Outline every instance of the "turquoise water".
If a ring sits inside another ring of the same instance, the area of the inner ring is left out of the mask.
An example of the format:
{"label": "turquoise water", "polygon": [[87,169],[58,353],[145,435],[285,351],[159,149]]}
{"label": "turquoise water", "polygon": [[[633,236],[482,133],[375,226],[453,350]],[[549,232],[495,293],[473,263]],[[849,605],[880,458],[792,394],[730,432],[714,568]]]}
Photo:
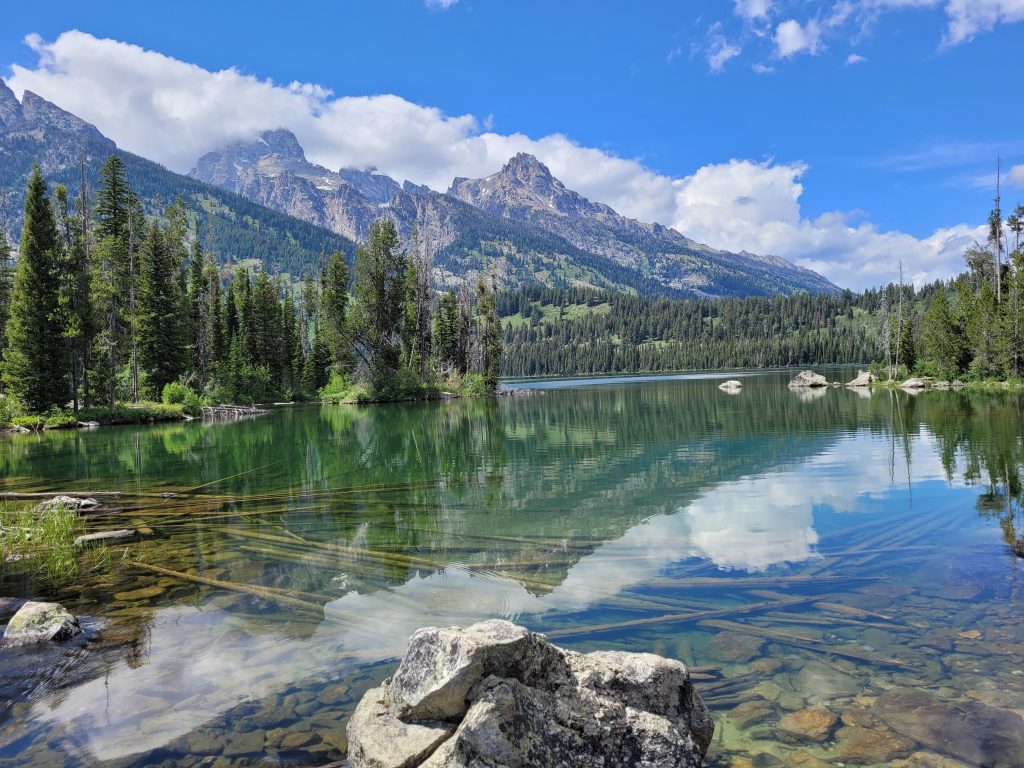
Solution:
{"label": "turquoise water", "polygon": [[1024,748],[1013,740],[1024,704],[1024,631],[1020,619],[1021,568],[1006,546],[1020,526],[1021,401],[1018,395],[787,390],[790,372],[744,374],[741,394],[725,394],[715,376],[633,377],[512,384],[528,392],[491,400],[383,406],[289,407],[251,421],[53,433],[6,439],[0,445],[1,490],[120,490],[127,495],[87,522],[89,530],[144,526],[153,532],[139,542],[86,556],[78,573],[52,583],[6,563],[0,595],[55,598],[84,619],[85,636],[57,648],[0,652],[0,766],[319,765],[344,756],[344,721],[363,691],[391,673],[413,629],[500,617],[515,620],[571,648],[652,651],[687,661],[718,723],[710,765],[1024,765]]}

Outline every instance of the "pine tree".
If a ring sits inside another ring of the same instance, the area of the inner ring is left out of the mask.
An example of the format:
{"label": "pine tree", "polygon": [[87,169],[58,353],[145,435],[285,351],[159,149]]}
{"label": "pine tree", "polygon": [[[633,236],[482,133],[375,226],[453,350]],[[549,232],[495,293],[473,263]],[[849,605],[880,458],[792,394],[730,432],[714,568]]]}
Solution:
{"label": "pine tree", "polygon": [[150,227],[140,255],[139,325],[138,330],[139,362],[148,373],[148,383],[151,395],[158,400],[165,385],[176,380],[184,373],[185,363],[184,334],[179,276],[180,266],[175,255],[169,247],[164,232],[154,222]]}
{"label": "pine tree", "polygon": [[503,349],[503,342],[501,322],[497,312],[497,304],[493,284],[489,286],[485,279],[481,278],[478,284],[478,302],[477,309],[480,320],[480,327],[481,367],[487,389],[491,392],[496,391],[500,372],[500,366]]}
{"label": "pine tree", "polygon": [[46,185],[37,164],[30,178],[26,197],[20,250],[10,302],[10,313],[6,328],[8,344],[3,369],[3,377],[9,390],[23,401],[27,407],[36,412],[43,412],[68,401],[66,347],[56,342],[64,334],[58,311],[60,291],[59,265],[61,257],[60,244],[53,208],[46,194]]}
{"label": "pine tree", "polygon": [[71,214],[66,187],[58,185],[55,190],[55,197],[62,258],[59,265],[60,285],[59,302],[60,320],[64,329],[63,335],[67,349],[68,374],[70,381],[70,392],[74,413],[79,411],[79,384],[87,394],[86,375],[89,349],[94,328],[94,320],[91,300],[87,232],[87,202],[84,189],[78,201],[78,212]]}
{"label": "pine tree", "polygon": [[962,333],[955,323],[949,305],[947,291],[941,287],[935,294],[924,315],[921,332],[921,361],[927,372],[950,380],[961,373],[960,366],[964,353]]}
{"label": "pine tree", "polygon": [[436,354],[441,367],[448,372],[457,370],[459,366],[459,300],[454,290],[450,290],[440,297],[434,332]]}
{"label": "pine tree", "polygon": [[213,361],[213,354],[211,332],[211,296],[208,287],[208,276],[207,263],[198,237],[193,243],[191,255],[189,260],[188,309],[189,324],[186,330],[189,341],[189,366],[195,374],[200,388],[204,387],[209,380]]}
{"label": "pine tree", "polygon": [[[7,341],[6,336],[6,326],[10,310],[10,303],[14,277],[14,263],[12,257],[13,250],[9,244],[6,214],[7,196],[7,191],[5,187],[0,192],[0,371],[4,359]],[[4,384],[0,377],[0,392]]]}
{"label": "pine tree", "polygon": [[334,364],[339,371],[347,369],[351,365],[350,344],[347,331],[348,292],[350,276],[348,265],[340,251],[335,251],[330,256],[321,278],[321,301],[325,319],[326,341],[329,345]]}
{"label": "pine tree", "polygon": [[401,250],[398,236],[394,226],[389,220],[380,220],[372,226],[368,242],[359,249],[356,257],[355,308],[356,349],[371,372],[371,383],[374,388],[383,387],[399,366],[402,321],[404,315],[406,256]]}
{"label": "pine tree", "polygon": [[117,396],[118,381],[124,363],[133,361],[133,326],[132,299],[135,289],[134,248],[136,217],[133,213],[133,197],[129,189],[123,162],[114,154],[108,158],[101,170],[99,187],[96,195],[94,232],[97,240],[92,256],[92,301],[98,321],[91,358],[92,384],[96,389],[96,400],[103,392],[110,408],[114,408]]}

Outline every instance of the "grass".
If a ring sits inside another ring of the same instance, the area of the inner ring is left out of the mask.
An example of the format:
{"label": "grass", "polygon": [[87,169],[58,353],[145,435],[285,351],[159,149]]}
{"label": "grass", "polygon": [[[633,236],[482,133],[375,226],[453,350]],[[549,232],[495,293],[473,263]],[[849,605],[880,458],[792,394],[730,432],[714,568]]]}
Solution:
{"label": "grass", "polygon": [[82,526],[77,512],[60,504],[45,510],[35,505],[17,502],[1,502],[0,507],[0,572],[19,572],[40,578],[51,584],[60,583],[78,575],[78,561],[75,550],[74,541]]}
{"label": "grass", "polygon": [[107,425],[142,424],[164,421],[177,421],[185,418],[185,406],[181,403],[170,404],[146,401],[135,404],[118,403],[113,410],[106,406],[97,406],[80,410],[78,418],[82,421],[94,421]]}

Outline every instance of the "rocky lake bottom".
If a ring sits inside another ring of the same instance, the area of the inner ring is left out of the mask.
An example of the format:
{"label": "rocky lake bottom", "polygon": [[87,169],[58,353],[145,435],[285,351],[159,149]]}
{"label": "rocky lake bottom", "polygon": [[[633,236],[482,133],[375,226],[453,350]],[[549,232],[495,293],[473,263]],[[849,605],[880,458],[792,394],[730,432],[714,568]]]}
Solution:
{"label": "rocky lake bottom", "polygon": [[[741,392],[720,392],[720,379],[700,376],[537,384],[537,397],[361,408],[340,406],[281,409],[257,420],[212,425],[186,424],[35,435],[0,442],[0,490],[120,490],[83,521],[89,532],[130,526],[147,532],[138,541],[83,553],[77,572],[51,579],[6,562],[0,580],[0,597],[57,599],[82,620],[83,634],[61,644],[0,650],[0,766],[315,766],[343,758],[346,722],[362,694],[392,674],[413,629],[511,619],[570,649],[644,651],[684,660],[717,725],[705,765],[749,768],[852,765],[933,768],[1024,765],[1024,622],[1020,621],[1024,562],[1009,552],[1008,541],[1021,534],[1022,425],[1019,394],[789,391],[782,372],[744,376]],[[0,599],[0,627],[18,603]]]}

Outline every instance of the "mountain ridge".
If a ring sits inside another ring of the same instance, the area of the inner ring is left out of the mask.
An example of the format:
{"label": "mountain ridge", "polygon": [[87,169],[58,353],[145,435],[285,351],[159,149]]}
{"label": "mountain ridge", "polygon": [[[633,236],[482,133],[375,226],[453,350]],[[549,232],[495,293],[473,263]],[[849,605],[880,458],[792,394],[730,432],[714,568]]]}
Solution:
{"label": "mountain ridge", "polygon": [[[624,217],[606,204],[589,200],[553,176],[547,166],[528,153],[515,154],[498,172],[482,179],[456,178],[444,194],[406,180],[402,185],[374,169],[342,168],[335,172],[307,160],[296,138],[285,128],[262,132],[254,141],[238,141],[202,156],[189,174],[359,241],[365,239],[374,220],[382,216],[391,219],[405,241],[410,241],[414,230],[437,251],[445,251],[466,266],[495,241],[484,236],[475,245],[460,228],[458,219],[474,216],[474,229],[500,230],[502,222],[550,239],[552,251],[536,255],[562,263],[565,274],[585,262],[585,272],[597,272],[601,276],[588,284],[589,277],[553,275],[544,267],[531,273],[521,264],[498,263],[496,269],[515,285],[531,282],[577,284],[621,288],[621,270],[633,270],[646,281],[644,291],[673,296],[709,297],[731,295],[766,295],[799,291],[835,293],[840,289],[818,274],[779,257],[730,252],[701,244],[668,227]],[[456,200],[477,213],[453,206]]]}

